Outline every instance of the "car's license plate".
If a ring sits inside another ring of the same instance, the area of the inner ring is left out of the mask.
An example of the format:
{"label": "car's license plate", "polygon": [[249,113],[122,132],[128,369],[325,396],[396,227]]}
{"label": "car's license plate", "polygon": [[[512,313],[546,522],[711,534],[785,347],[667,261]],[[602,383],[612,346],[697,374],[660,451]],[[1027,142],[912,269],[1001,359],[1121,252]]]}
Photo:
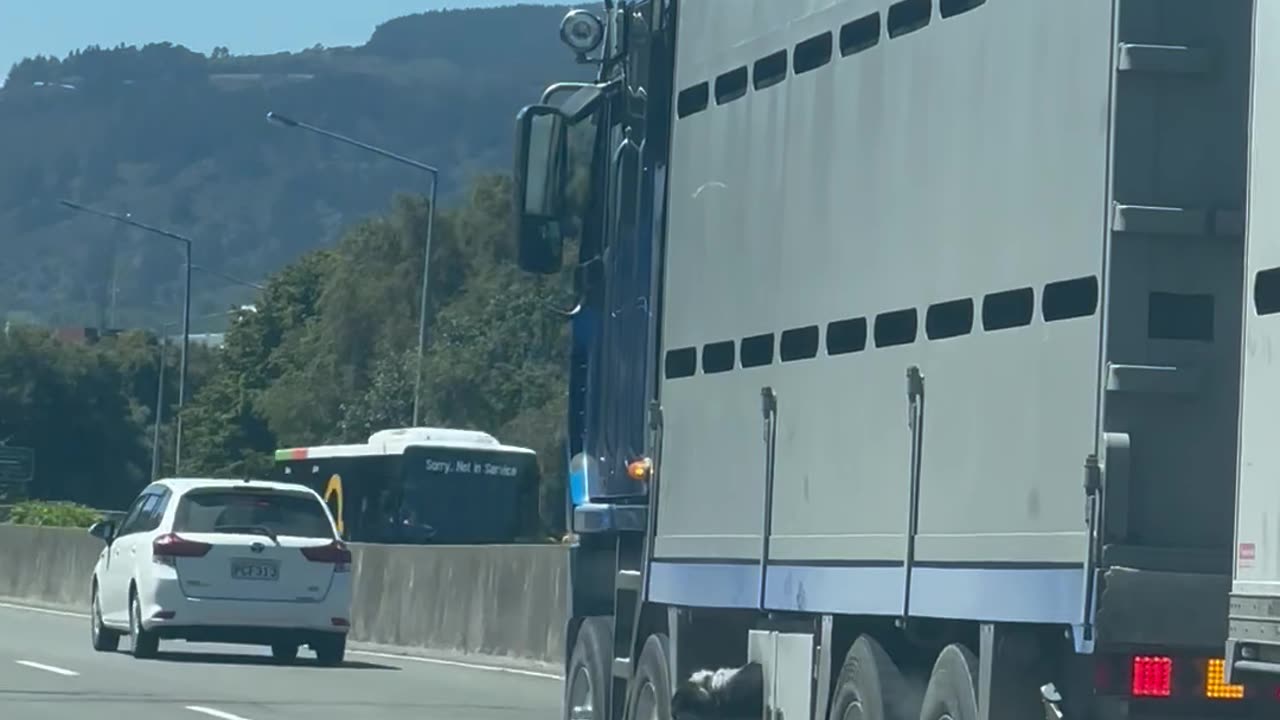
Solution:
{"label": "car's license plate", "polygon": [[232,559],[231,564],[231,578],[239,580],[255,580],[274,581],[278,579],[278,563],[271,561],[244,559]]}

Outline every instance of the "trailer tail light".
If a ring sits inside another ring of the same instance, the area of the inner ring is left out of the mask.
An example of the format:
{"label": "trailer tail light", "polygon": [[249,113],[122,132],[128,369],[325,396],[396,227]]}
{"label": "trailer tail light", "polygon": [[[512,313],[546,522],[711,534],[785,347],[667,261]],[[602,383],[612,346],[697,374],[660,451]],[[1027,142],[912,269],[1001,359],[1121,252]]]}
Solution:
{"label": "trailer tail light", "polygon": [[154,539],[152,546],[152,553],[153,561],[160,564],[174,566],[177,558],[182,557],[196,558],[205,556],[212,548],[211,544],[185,539],[175,533],[169,533]]}
{"label": "trailer tail light", "polygon": [[1131,695],[1135,697],[1152,698],[1166,698],[1171,696],[1172,690],[1173,661],[1171,657],[1163,656],[1133,656],[1132,663]]}
{"label": "trailer tail light", "polygon": [[352,553],[344,543],[339,540],[335,540],[327,545],[306,547],[301,548],[301,552],[308,560],[313,562],[330,563],[334,565],[335,572],[343,573],[348,572],[352,559]]}
{"label": "trailer tail light", "polygon": [[1204,696],[1209,699],[1222,700],[1230,700],[1243,699],[1245,695],[1245,686],[1236,684],[1226,684],[1225,679],[1225,661],[1221,658],[1212,658],[1207,661],[1205,676]]}

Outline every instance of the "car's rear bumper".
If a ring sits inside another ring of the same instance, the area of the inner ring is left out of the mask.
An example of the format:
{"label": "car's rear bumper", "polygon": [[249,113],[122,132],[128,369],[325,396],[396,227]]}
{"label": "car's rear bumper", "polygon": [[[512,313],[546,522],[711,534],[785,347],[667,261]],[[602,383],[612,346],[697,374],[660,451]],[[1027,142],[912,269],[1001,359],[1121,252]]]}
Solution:
{"label": "car's rear bumper", "polygon": [[[221,636],[252,633],[264,638],[271,631],[309,634],[322,633],[347,633],[350,621],[350,586],[347,578],[333,583],[323,600],[271,601],[208,599],[186,597],[176,580],[159,580],[150,588],[140,590],[142,625],[147,630],[154,630],[161,637],[184,637],[202,634],[202,628],[221,629]],[[233,640],[219,640],[223,642],[237,642]]]}
{"label": "car's rear bumper", "polygon": [[326,637],[342,637],[346,630],[307,628],[265,627],[259,626],[161,624],[151,629],[159,639],[172,640],[181,640],[204,643],[247,645],[273,645],[277,644],[306,645]]}

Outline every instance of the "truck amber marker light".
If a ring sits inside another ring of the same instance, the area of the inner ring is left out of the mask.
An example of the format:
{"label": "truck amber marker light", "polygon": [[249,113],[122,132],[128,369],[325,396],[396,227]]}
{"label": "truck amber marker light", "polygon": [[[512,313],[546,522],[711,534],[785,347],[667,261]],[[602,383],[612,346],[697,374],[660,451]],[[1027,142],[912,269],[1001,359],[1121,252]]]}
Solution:
{"label": "truck amber marker light", "polygon": [[1207,662],[1205,672],[1205,683],[1204,694],[1207,699],[1230,700],[1243,699],[1245,695],[1245,686],[1237,684],[1226,684],[1225,679],[1225,661],[1221,658],[1210,658]]}
{"label": "truck amber marker light", "polygon": [[648,482],[651,471],[652,464],[650,459],[646,457],[631,461],[627,466],[627,473],[630,478],[637,482]]}

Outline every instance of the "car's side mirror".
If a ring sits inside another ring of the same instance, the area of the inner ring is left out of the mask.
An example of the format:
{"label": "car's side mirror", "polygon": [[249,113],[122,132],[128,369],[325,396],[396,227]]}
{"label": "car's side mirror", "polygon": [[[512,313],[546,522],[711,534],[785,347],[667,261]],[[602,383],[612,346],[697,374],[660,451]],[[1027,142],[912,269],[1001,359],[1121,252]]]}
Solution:
{"label": "car's side mirror", "polygon": [[567,125],[565,117],[558,108],[545,105],[531,105],[521,110],[517,117],[517,130],[513,198],[514,220],[519,265],[524,271],[542,274],[553,274],[559,271],[562,261],[567,173]]}
{"label": "car's side mirror", "polygon": [[101,540],[106,543],[110,544],[114,538],[116,530],[115,523],[109,519],[93,523],[88,529],[88,533],[92,536]]}

